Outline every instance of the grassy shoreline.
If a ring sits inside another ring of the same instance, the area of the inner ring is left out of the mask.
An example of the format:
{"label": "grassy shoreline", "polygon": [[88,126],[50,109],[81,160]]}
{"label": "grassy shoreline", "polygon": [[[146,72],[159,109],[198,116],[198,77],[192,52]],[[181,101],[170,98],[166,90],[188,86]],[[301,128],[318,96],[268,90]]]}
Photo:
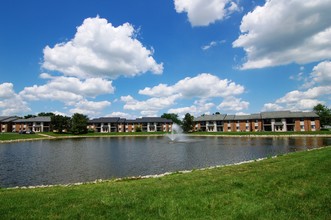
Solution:
{"label": "grassy shoreline", "polygon": [[2,218],[23,219],[70,219],[74,218],[91,219],[157,219],[161,218],[168,219],[231,219],[235,218],[246,219],[331,219],[331,147],[316,150],[293,153],[273,158],[251,163],[204,170],[198,170],[184,174],[176,173],[159,178],[139,179],[135,180],[125,179],[118,181],[112,181],[93,184],[84,184],[79,186],[63,187],[59,186],[48,188],[24,189],[0,189],[0,214]]}
{"label": "grassy shoreline", "polygon": [[[59,134],[51,132],[43,132],[45,133],[27,134],[22,135],[17,133],[0,133],[0,143],[5,143],[25,141],[29,141],[49,139],[79,138],[102,137],[137,137],[160,136],[164,136],[170,133],[160,132],[146,132],[124,133],[91,133],[79,135],[65,134]],[[192,136],[203,136],[226,137],[305,137],[331,137],[331,131],[315,131],[313,132],[197,132],[186,134]]]}

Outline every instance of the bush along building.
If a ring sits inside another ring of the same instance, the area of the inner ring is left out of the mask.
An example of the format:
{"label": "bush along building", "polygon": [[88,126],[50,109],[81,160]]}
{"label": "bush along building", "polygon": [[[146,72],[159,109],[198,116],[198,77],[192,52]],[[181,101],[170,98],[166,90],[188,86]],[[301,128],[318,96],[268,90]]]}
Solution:
{"label": "bush along building", "polygon": [[138,131],[145,132],[171,132],[172,128],[172,120],[159,117],[145,117],[134,119],[127,119],[116,117],[103,117],[94,119],[88,121],[88,129],[93,131],[102,133],[121,132],[140,132]]}
{"label": "bush along building", "polygon": [[240,132],[248,131],[246,132],[269,131],[274,132],[297,131],[316,131],[320,130],[320,122],[319,117],[316,113],[312,112],[302,112],[280,111],[276,111],[272,112],[264,112],[256,114],[244,115],[229,115],[225,114],[207,115],[202,116],[195,118],[194,123],[194,131],[217,132]]}

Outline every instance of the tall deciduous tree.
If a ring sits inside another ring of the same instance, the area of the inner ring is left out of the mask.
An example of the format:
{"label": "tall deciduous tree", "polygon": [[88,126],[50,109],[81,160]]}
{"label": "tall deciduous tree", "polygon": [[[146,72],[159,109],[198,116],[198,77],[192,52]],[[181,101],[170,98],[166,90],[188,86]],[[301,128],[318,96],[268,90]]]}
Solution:
{"label": "tall deciduous tree", "polygon": [[181,120],[177,117],[179,117],[178,114],[172,113],[165,113],[160,117],[163,118],[169,119],[173,121],[173,123],[180,125],[182,124]]}
{"label": "tall deciduous tree", "polygon": [[84,134],[88,132],[87,126],[88,124],[88,117],[85,115],[79,113],[75,113],[72,117],[71,122],[71,132],[74,134]]}
{"label": "tall deciduous tree", "polygon": [[331,125],[331,109],[327,108],[325,105],[319,104],[317,105],[313,108],[313,110],[320,118],[320,122],[322,127],[327,125]]}
{"label": "tall deciduous tree", "polygon": [[44,112],[41,112],[37,115],[40,116],[51,116],[51,117],[55,115],[55,114],[51,112],[46,112],[48,113]]}
{"label": "tall deciduous tree", "polygon": [[51,123],[53,130],[55,130],[60,133],[70,130],[71,126],[71,118],[66,116],[58,115],[54,115],[52,116],[51,117]]}
{"label": "tall deciduous tree", "polygon": [[193,130],[194,122],[194,116],[193,116],[188,113],[186,113],[184,117],[182,127],[184,132],[186,132],[186,133],[191,131]]}

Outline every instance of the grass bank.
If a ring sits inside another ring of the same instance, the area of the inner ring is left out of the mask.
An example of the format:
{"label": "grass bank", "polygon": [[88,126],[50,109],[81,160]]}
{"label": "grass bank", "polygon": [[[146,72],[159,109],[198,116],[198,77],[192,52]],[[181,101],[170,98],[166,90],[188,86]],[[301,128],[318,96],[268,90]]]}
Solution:
{"label": "grass bank", "polygon": [[144,132],[122,133],[118,132],[110,133],[88,133],[86,134],[74,135],[70,133],[59,133],[47,132],[44,132],[40,133],[30,134],[8,133],[0,133],[0,143],[3,142],[19,141],[30,140],[46,139],[53,138],[74,138],[95,137],[107,137],[126,136],[154,136],[165,135],[168,133],[162,132]]}
{"label": "grass bank", "polygon": [[195,135],[213,136],[217,135],[215,136],[311,136],[320,135],[331,136],[331,131],[309,131],[295,132],[291,131],[287,132],[273,132],[264,131],[260,132],[195,132],[190,134]]}
{"label": "grass bank", "polygon": [[94,184],[66,187],[59,186],[48,188],[26,189],[0,189],[0,216],[4,219],[142,219],[293,219],[331,219],[331,147],[305,152],[299,152],[257,162],[233,166],[224,167],[201,171],[199,170],[184,174],[176,174],[154,179],[147,179],[112,181]]}
{"label": "grass bank", "polygon": [[45,137],[38,135],[40,134],[27,134],[11,133],[0,133],[0,141],[6,141],[15,140],[19,140],[36,139],[40,139]]}
{"label": "grass bank", "polygon": [[[7,133],[0,133],[0,142],[14,141],[31,140],[35,139],[56,138],[71,138],[76,137],[74,138],[85,137],[106,137],[127,136],[156,136],[165,135],[169,133],[163,132],[135,132],[129,133],[123,132],[101,133],[91,133],[78,135],[74,135],[69,133],[61,133],[45,132],[43,133],[29,134]],[[198,132],[190,133],[187,135],[196,136],[255,136],[253,137],[264,136],[331,136],[331,131],[311,131],[309,132]]]}

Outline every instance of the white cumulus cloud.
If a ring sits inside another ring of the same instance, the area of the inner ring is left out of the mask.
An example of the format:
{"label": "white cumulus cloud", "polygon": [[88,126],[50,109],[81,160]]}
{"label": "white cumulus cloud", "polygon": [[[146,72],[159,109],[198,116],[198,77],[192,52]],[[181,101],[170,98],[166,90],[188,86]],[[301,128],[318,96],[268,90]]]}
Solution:
{"label": "white cumulus cloud", "polygon": [[225,97],[239,95],[243,93],[245,89],[242,85],[239,85],[232,81],[227,79],[221,79],[214,75],[207,73],[203,73],[193,77],[187,77],[179,81],[175,84],[171,86],[164,84],[160,84],[156,86],[151,88],[147,87],[142,90],[139,90],[139,94],[147,95],[154,97],[164,97],[176,94],[180,97],[185,98],[189,98],[196,97],[200,98]]}
{"label": "white cumulus cloud", "polygon": [[293,63],[303,64],[331,58],[331,0],[308,0],[304,1],[300,0],[267,0],[265,5],[256,7],[252,12],[250,12],[243,17],[240,29],[242,33],[237,40],[233,41],[233,47],[242,47],[245,51],[247,56],[245,62],[241,68],[246,69],[261,68],[286,64]]}
{"label": "white cumulus cloud", "polygon": [[0,84],[0,115],[4,115],[7,116],[20,114],[23,112],[27,112],[31,111],[31,110],[27,103],[17,94],[15,92],[13,88],[14,87],[12,83],[4,83]]}
{"label": "white cumulus cloud", "polygon": [[102,77],[114,79],[120,76],[135,76],[150,71],[156,74],[161,74],[163,71],[163,64],[157,64],[153,57],[153,49],[148,49],[142,45],[140,41],[135,38],[136,32],[133,26],[128,23],[115,27],[105,19],[97,17],[85,19],[82,25],[78,27],[74,38],[67,42],[56,44],[52,49],[49,45],[44,48],[44,59],[41,67],[51,71],[58,71],[67,76],[72,76],[80,78],[97,78]]}
{"label": "white cumulus cloud", "polygon": [[219,20],[222,20],[235,11],[239,11],[240,9],[234,1],[228,0],[174,0],[175,7],[176,13],[187,13],[188,19],[192,26],[207,26]]}
{"label": "white cumulus cloud", "polygon": [[[245,92],[245,87],[227,79],[221,79],[218,77],[209,73],[203,73],[193,77],[187,77],[172,85],[162,84],[162,83],[153,87],[147,87],[138,91],[139,94],[151,97],[142,101],[137,100],[131,96],[122,96],[120,101],[125,102],[124,109],[134,111],[140,111],[140,114],[150,116],[159,114],[161,110],[182,115],[188,112],[195,115],[207,113],[216,105],[207,100],[220,98],[228,100],[230,98],[240,95]],[[191,106],[179,107],[175,107],[178,99],[185,100],[194,100],[194,102]],[[242,105],[241,109],[246,109],[245,105],[249,105],[244,101],[239,101],[238,105]]]}
{"label": "white cumulus cloud", "polygon": [[61,101],[69,105],[72,102],[77,102],[84,99],[86,97],[91,97],[93,98],[99,95],[106,94],[113,94],[115,89],[112,85],[112,81],[99,78],[90,78],[85,80],[81,80],[77,78],[73,77],[60,76],[56,77],[51,76],[47,74],[41,74],[41,78],[50,80],[45,84],[40,86],[36,85],[29,87],[25,87],[23,91],[19,92],[21,96],[29,100],[52,100]]}
{"label": "white cumulus cloud", "polygon": [[217,109],[222,110],[240,111],[245,110],[243,109],[248,109],[249,105],[249,102],[245,101],[242,101],[241,98],[229,97],[225,99],[224,99],[218,107],[217,105]]}
{"label": "white cumulus cloud", "polygon": [[313,68],[313,71],[310,76],[311,80],[315,83],[314,84],[318,83],[324,85],[331,85],[331,61],[325,61],[320,63]]}
{"label": "white cumulus cloud", "polygon": [[13,84],[11,83],[2,83],[4,84],[0,84],[0,99],[4,99],[9,98],[15,95],[15,93],[13,89]]}
{"label": "white cumulus cloud", "polygon": [[291,110],[312,110],[314,106],[320,103],[324,104],[325,102],[320,100],[326,100],[330,97],[331,93],[330,74],[331,76],[331,66],[329,61],[325,61],[318,64],[314,67],[312,72],[309,78],[310,83],[307,83],[308,80],[304,80],[305,84],[302,88],[306,88],[301,90],[294,90],[287,93],[282,97],[277,99],[274,103],[266,103],[263,108],[262,111],[277,110],[284,110],[282,109]]}
{"label": "white cumulus cloud", "polygon": [[210,109],[214,107],[215,105],[214,103],[208,102],[206,101],[208,100],[201,99],[203,100],[199,100],[195,101],[193,105],[187,107],[173,108],[169,109],[168,112],[169,113],[173,113],[178,114],[180,118],[184,118],[185,114],[188,113],[194,116],[198,116],[204,114],[210,114]]}
{"label": "white cumulus cloud", "polygon": [[133,97],[129,95],[127,96],[123,96],[121,97],[121,101],[125,103],[124,108],[125,110],[140,111],[141,114],[147,116],[154,116],[156,115],[158,111],[163,109],[168,108],[175,104],[175,101],[178,97],[178,95],[174,95],[167,97],[154,97],[143,101],[139,101],[133,98]]}
{"label": "white cumulus cloud", "polygon": [[71,109],[70,111],[72,114],[77,113],[83,114],[91,116],[99,116],[101,113],[105,108],[110,106],[112,104],[108,101],[94,101],[82,100],[75,104],[75,108]]}

